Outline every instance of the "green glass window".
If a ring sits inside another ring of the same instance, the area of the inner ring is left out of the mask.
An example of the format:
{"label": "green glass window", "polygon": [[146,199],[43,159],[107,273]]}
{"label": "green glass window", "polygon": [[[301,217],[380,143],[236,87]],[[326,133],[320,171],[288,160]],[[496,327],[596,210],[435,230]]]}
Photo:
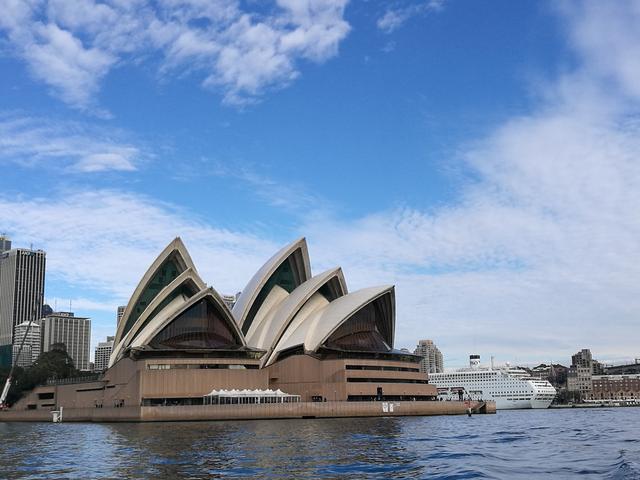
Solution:
{"label": "green glass window", "polygon": [[127,334],[150,302],[156,297],[159,292],[176,278],[183,270],[173,256],[171,256],[163,263],[140,296],[134,307],[132,312],[128,319],[123,331],[123,337]]}
{"label": "green glass window", "polygon": [[386,319],[390,312],[387,311],[386,304],[381,298],[365,306],[359,310],[353,315],[334,332],[325,343],[324,346],[330,349],[349,351],[387,352],[391,349],[385,340],[386,327],[387,323]]}
{"label": "green glass window", "polygon": [[222,349],[231,350],[241,348],[242,342],[237,333],[229,324],[230,320],[225,317],[218,306],[204,298],[187,309],[156,335],[149,344],[153,347],[158,348],[193,349]]}
{"label": "green glass window", "polygon": [[192,297],[196,293],[194,289],[183,284],[179,287],[173,291],[156,307],[142,324],[138,330],[138,332],[141,332],[157,314],[161,311],[172,301],[179,296],[182,295],[186,296],[188,298]]}

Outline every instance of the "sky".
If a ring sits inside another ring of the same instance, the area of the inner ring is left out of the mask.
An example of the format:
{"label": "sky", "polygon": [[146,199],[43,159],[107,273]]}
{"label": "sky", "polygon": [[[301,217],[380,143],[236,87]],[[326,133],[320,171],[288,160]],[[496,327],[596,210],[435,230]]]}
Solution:
{"label": "sky", "polygon": [[640,1],[605,2],[338,0],[4,0],[0,27],[0,231],[10,236],[15,246],[41,248],[47,252],[46,302],[92,318],[92,345],[115,332],[116,306],[125,304],[143,273],[165,245],[178,235],[184,240],[204,280],[225,295],[242,290],[255,271],[280,247],[303,235],[307,238],[314,274],[342,265],[350,291],[382,283],[396,285],[396,348],[413,348],[418,339],[432,338],[444,353],[446,367],[464,366],[470,353],[522,364],[554,361],[567,364],[575,351],[588,347],[600,361],[620,363],[640,356],[640,19]]}

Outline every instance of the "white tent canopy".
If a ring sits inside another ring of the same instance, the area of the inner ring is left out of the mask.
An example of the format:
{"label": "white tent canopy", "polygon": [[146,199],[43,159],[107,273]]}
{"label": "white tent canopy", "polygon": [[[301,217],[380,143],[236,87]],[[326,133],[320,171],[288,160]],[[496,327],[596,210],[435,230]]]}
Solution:
{"label": "white tent canopy", "polygon": [[275,390],[268,389],[264,390],[250,390],[246,389],[240,390],[224,390],[226,389],[219,390],[213,389],[211,392],[203,397],[205,405],[226,404],[250,404],[273,403],[292,403],[300,401],[300,395],[293,395],[283,392],[279,389]]}

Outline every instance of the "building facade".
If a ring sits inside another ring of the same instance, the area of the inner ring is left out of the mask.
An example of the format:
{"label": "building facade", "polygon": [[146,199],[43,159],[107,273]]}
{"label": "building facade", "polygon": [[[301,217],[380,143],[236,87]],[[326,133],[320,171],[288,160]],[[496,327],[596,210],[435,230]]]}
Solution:
{"label": "building facade", "polygon": [[[16,326],[15,331],[15,342],[13,345],[13,361],[16,366],[26,367],[31,365],[39,358],[41,351],[41,328],[39,322],[24,322]],[[21,353],[19,353],[20,346],[24,337],[24,342]]]}
{"label": "building facade", "polygon": [[592,382],[594,361],[591,353],[589,349],[583,349],[572,356],[572,364],[567,373],[567,390],[571,392],[579,392],[583,399],[589,399],[592,395]]}
{"label": "building facade", "polygon": [[18,248],[0,253],[0,365],[10,365],[15,335],[15,327],[20,324],[38,319],[41,315],[44,292],[46,257],[45,251]]}
{"label": "building facade", "polygon": [[8,237],[4,235],[0,235],[0,254],[6,251],[12,250],[11,249],[11,241]]}
{"label": "building facade", "polygon": [[108,336],[105,342],[100,342],[95,349],[94,366],[94,371],[99,372],[106,370],[108,367],[110,357],[113,349],[114,341],[115,336]]}
{"label": "building facade", "polygon": [[54,344],[63,343],[66,347],[66,351],[73,360],[76,368],[87,372],[90,368],[90,358],[91,322],[89,318],[81,317],[77,317],[71,312],[55,312],[52,314],[43,318],[41,322],[42,340],[42,352],[48,352]]}
{"label": "building facade", "polygon": [[606,367],[606,374],[611,375],[634,374],[640,374],[640,359],[636,358],[634,362],[635,363],[618,365],[613,365]]}
{"label": "building facade", "polygon": [[420,340],[414,351],[414,354],[422,357],[420,364],[420,371],[424,373],[444,373],[443,355],[433,341],[428,339],[426,340]]}
{"label": "building facade", "polygon": [[629,401],[636,401],[640,400],[640,374],[630,374],[626,375],[601,375],[593,376],[592,380],[593,384],[592,389],[592,393],[589,399],[594,400],[601,400],[618,401],[622,400]]}
{"label": "building facade", "polygon": [[560,364],[541,364],[527,371],[535,378],[548,381],[558,390],[566,388],[567,376],[569,368]]}
{"label": "building facade", "polygon": [[238,292],[238,293],[231,295],[222,295],[222,298],[224,302],[230,310],[232,310],[241,293],[242,292]]}
{"label": "building facade", "polygon": [[117,308],[116,325],[118,325],[123,317],[126,306],[118,306]]}

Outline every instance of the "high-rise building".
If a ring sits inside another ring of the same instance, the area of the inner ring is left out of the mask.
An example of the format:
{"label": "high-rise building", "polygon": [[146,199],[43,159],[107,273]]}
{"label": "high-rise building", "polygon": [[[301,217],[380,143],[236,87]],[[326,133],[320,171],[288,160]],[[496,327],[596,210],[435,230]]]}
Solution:
{"label": "high-rise building", "polygon": [[116,325],[118,325],[124,314],[126,307],[127,306],[118,306],[117,309],[117,321]]}
{"label": "high-rise building", "polygon": [[583,349],[572,356],[572,364],[567,374],[567,391],[579,391],[583,398],[590,398],[592,393],[592,382],[594,361],[591,353],[589,349]]}
{"label": "high-rise building", "polygon": [[2,253],[6,251],[11,250],[11,241],[8,237],[4,235],[0,235],[0,253]]}
{"label": "high-rise building", "polygon": [[[13,361],[16,366],[26,367],[32,365],[39,357],[41,350],[41,328],[39,322],[24,322],[16,326],[15,331],[15,342],[13,345]],[[23,338],[24,340],[22,351],[18,355]]]}
{"label": "high-rise building", "polygon": [[426,340],[420,340],[413,353],[422,357],[420,364],[420,371],[426,373],[442,373],[444,370],[442,354],[433,341],[428,339]]}
{"label": "high-rise building", "polygon": [[45,251],[18,248],[0,253],[0,365],[11,365],[12,348],[15,338],[15,327],[20,324],[40,318],[41,314],[44,291],[46,256]]}
{"label": "high-rise building", "polygon": [[89,356],[91,335],[91,322],[89,318],[81,317],[77,317],[71,312],[56,312],[43,318],[41,322],[42,340],[42,352],[48,352],[54,344],[62,343],[66,346],[66,350],[69,356],[73,359],[75,367],[80,370],[88,371],[90,368],[89,364],[90,360]]}
{"label": "high-rise building", "polygon": [[106,370],[108,366],[110,357],[113,349],[114,341],[115,336],[108,336],[105,342],[99,342],[98,346],[95,349],[94,367],[94,371],[99,372]]}
{"label": "high-rise building", "polygon": [[234,295],[222,295],[223,302],[230,308],[228,309],[233,309],[234,306],[240,295],[240,291]]}

